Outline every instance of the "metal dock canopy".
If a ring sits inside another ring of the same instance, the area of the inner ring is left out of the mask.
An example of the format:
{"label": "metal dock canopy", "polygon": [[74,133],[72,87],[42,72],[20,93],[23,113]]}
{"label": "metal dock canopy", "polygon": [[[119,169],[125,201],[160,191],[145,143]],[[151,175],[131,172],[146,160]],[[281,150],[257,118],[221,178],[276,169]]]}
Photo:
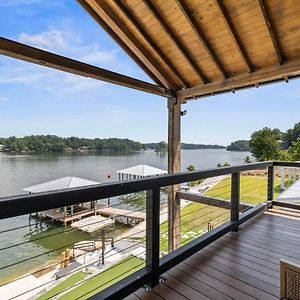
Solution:
{"label": "metal dock canopy", "polygon": [[140,164],[128,168],[117,171],[115,172],[119,174],[119,180],[130,179],[142,178],[149,177],[153,176],[164,175],[168,173],[167,171],[144,164]]}
{"label": "metal dock canopy", "polygon": [[36,193],[41,192],[58,190],[86,186],[99,184],[99,182],[88,180],[82,178],[67,176],[68,177],[63,177],[58,179],[49,181],[36,185],[24,188],[23,190],[28,192],[31,193]]}

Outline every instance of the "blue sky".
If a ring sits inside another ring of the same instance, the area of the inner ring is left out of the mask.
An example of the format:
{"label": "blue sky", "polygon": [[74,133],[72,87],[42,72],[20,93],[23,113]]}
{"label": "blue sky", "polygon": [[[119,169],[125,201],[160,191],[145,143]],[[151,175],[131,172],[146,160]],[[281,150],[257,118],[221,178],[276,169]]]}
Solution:
{"label": "blue sky", "polygon": [[[156,96],[69,74],[0,56],[0,136],[21,136],[33,134],[55,134],[60,136],[111,137],[129,138],[143,142],[167,140],[167,111],[166,100]],[[144,80],[151,81],[75,1],[76,0],[0,0],[0,35],[12,39],[122,73]],[[286,130],[299,121],[300,99],[300,80],[295,80],[288,83],[283,83],[216,96],[188,102],[183,109],[187,109],[187,115],[182,118],[182,142],[227,144],[236,139],[247,139],[253,131],[265,126]]]}

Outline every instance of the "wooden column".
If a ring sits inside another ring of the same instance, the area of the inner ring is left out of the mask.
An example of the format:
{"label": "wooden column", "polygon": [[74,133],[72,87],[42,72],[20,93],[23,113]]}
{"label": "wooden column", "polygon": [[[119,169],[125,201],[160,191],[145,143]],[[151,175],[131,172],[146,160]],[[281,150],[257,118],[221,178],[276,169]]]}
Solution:
{"label": "wooden column", "polygon": [[[181,103],[174,98],[169,98],[168,101],[168,173],[171,174],[175,173],[180,172],[181,164],[181,155],[180,151],[181,145],[180,131],[181,117]],[[180,187],[178,184],[173,186],[169,187],[168,204],[168,245],[169,253],[180,246],[180,200],[176,193]]]}

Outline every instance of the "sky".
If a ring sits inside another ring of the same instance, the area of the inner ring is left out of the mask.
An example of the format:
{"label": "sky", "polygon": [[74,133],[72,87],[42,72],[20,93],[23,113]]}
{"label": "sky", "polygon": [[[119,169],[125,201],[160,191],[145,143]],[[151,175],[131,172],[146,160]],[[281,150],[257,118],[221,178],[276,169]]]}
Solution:
{"label": "sky", "polygon": [[[20,61],[0,55],[0,136],[4,137],[37,134],[53,134],[66,137],[70,136],[107,138],[111,137],[128,138],[143,142],[167,141],[167,104],[164,98],[91,79],[81,77]],[[151,82],[148,77],[131,59],[98,25],[75,0],[0,0],[0,35],[30,45],[143,80]],[[278,128],[284,131],[299,121],[300,101],[300,80],[291,80],[288,84],[284,82],[246,90],[190,101],[182,107],[188,111],[182,119],[182,141],[188,143],[222,144],[227,145],[234,140],[249,139],[251,133],[264,127]]]}

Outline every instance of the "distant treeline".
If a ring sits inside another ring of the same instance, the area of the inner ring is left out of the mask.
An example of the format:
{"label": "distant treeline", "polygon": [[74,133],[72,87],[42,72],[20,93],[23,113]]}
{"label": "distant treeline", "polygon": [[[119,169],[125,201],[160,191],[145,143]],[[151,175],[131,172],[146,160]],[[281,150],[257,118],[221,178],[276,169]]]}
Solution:
{"label": "distant treeline", "polygon": [[146,147],[144,145],[138,142],[132,140],[126,139],[113,138],[103,139],[97,138],[93,139],[73,137],[66,138],[60,137],[53,135],[33,135],[31,136],[27,136],[20,138],[14,137],[4,138],[0,138],[0,142],[2,151],[7,152],[61,152],[84,151],[131,151],[136,151],[144,149]]}
{"label": "distant treeline", "polygon": [[[219,145],[201,144],[182,143],[181,143],[181,149],[185,150],[202,149],[224,149],[227,147]],[[149,143],[143,144],[149,149],[157,149],[158,147],[162,142],[158,143]]]}
{"label": "distant treeline", "polygon": [[[65,138],[52,135],[32,135],[19,138],[14,136],[7,138],[0,138],[0,151],[9,152],[73,152],[78,151],[82,152],[89,151],[115,151],[126,152],[143,150],[148,149],[154,149],[158,152],[167,151],[167,144],[164,142],[143,144],[129,139],[110,138],[104,139],[97,138],[93,139],[74,137]],[[221,149],[225,148],[224,146],[214,145],[192,144],[188,144],[182,143],[182,149]]]}
{"label": "distant treeline", "polygon": [[236,141],[231,143],[226,149],[229,151],[251,151],[250,145],[250,141],[248,140],[238,140]]}

